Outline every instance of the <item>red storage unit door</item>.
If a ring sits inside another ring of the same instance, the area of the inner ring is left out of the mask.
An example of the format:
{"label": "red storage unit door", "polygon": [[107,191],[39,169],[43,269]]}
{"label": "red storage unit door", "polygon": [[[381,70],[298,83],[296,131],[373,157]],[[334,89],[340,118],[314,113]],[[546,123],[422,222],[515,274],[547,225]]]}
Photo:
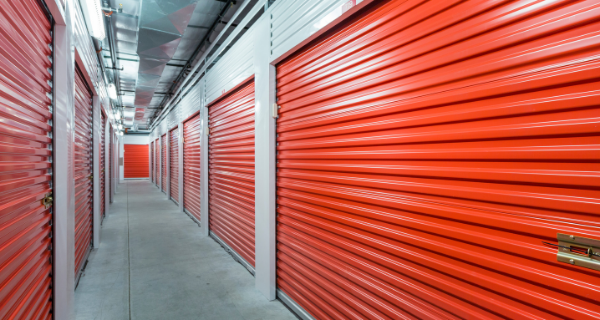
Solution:
{"label": "red storage unit door", "polygon": [[574,319],[600,318],[600,271],[557,261],[557,248],[542,242],[557,243],[557,233],[600,239],[599,151],[600,7],[599,1],[385,1],[368,8],[277,66],[277,97],[281,108],[277,126],[278,137],[277,210],[277,286],[316,318],[447,318]]}
{"label": "red storage unit door", "polygon": [[50,34],[52,26],[43,9],[33,0],[3,2],[0,8],[0,319],[52,319],[52,293],[51,233],[52,208],[42,205],[42,200],[52,192],[51,138],[52,100],[46,95],[51,93],[52,74],[51,51],[52,38]]}
{"label": "red storage unit door", "polygon": [[154,175],[155,173],[155,182],[157,186],[160,182],[160,171],[159,173],[160,166],[159,168],[160,162],[160,153],[159,155],[160,150],[159,139],[156,139],[154,144],[155,144],[154,156],[155,162]]}
{"label": "red storage unit door", "polygon": [[184,122],[183,141],[183,151],[184,163],[183,174],[184,210],[195,217],[200,222],[200,173],[201,151],[200,143],[201,125],[200,116],[199,114]]}
{"label": "red storage unit door", "polygon": [[87,253],[91,247],[92,235],[92,201],[93,193],[92,172],[93,168],[92,121],[92,94],[86,83],[81,70],[77,65],[75,77],[75,131],[74,154],[75,206],[75,273],[78,274],[82,267]]}
{"label": "red storage unit door", "polygon": [[178,128],[175,128],[170,131],[169,135],[170,143],[170,198],[178,203],[179,195],[179,191],[178,187],[179,179],[178,172],[179,174],[179,142],[178,140],[179,132]]}
{"label": "red storage unit door", "polygon": [[255,178],[254,174],[255,118],[254,82],[244,85],[229,95],[219,100],[209,107],[209,194],[210,230],[231,247],[251,265],[255,267]]}
{"label": "red storage unit door", "polygon": [[167,151],[167,136],[165,133],[161,138],[161,145],[162,143],[161,150],[161,189],[166,192],[167,181],[167,174],[166,169],[167,165],[166,161],[167,155],[166,157]]}
{"label": "red storage unit door", "polygon": [[113,180],[114,178],[113,173],[114,159],[113,150],[115,146],[114,145],[114,130],[111,124],[110,129],[110,134],[108,146],[109,150],[109,178],[110,180],[108,181],[109,185],[109,200],[111,204],[113,201]]}
{"label": "red storage unit door", "polygon": [[148,145],[144,145],[124,144],[124,178],[148,178],[149,176],[148,167],[149,169],[148,150]]}
{"label": "red storage unit door", "polygon": [[99,160],[100,166],[100,214],[103,219],[105,215],[105,172],[106,168],[105,164],[106,146],[105,139],[106,117],[104,113],[105,112],[101,112],[101,124],[102,122],[100,133],[100,162]]}

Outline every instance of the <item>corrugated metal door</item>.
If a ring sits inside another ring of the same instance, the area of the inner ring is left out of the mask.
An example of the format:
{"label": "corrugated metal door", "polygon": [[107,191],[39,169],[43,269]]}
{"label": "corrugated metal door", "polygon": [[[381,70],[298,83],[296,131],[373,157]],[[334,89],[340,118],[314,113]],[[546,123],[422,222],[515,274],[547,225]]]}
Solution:
{"label": "corrugated metal door", "polygon": [[210,230],[225,242],[249,263],[255,267],[255,220],[254,163],[255,125],[254,82],[244,85],[229,95],[217,101],[209,107],[209,192]]}
{"label": "corrugated metal door", "polygon": [[166,191],[167,181],[167,172],[166,170],[167,166],[166,162],[167,156],[167,136],[165,133],[161,138],[161,144],[162,142],[161,151],[161,185],[162,191]]}
{"label": "corrugated metal door", "polygon": [[41,200],[52,193],[51,135],[52,101],[49,95],[52,91],[51,34],[52,24],[36,1],[24,0],[4,2],[0,8],[0,319],[52,319],[52,293],[51,233],[52,208],[43,206]]}
{"label": "corrugated metal door", "polygon": [[160,175],[160,156],[159,151],[160,153],[160,148],[159,139],[156,139],[155,142],[155,150],[154,154],[155,164],[155,172],[154,170],[155,176],[155,182],[157,186],[159,185],[160,181],[159,179]]}
{"label": "corrugated metal door", "polygon": [[170,143],[170,198],[178,203],[179,195],[179,191],[178,187],[179,179],[178,175],[179,169],[179,162],[178,157],[179,151],[178,144],[179,144],[178,140],[179,132],[177,127],[170,131],[169,135]]}
{"label": "corrugated metal door", "polygon": [[92,118],[92,94],[79,67],[77,65],[75,77],[75,129],[74,154],[75,206],[75,274],[78,275],[85,261],[86,256],[91,247],[92,235],[92,225],[93,171]]}
{"label": "corrugated metal door", "polygon": [[124,144],[124,178],[148,178],[149,176],[148,167],[149,169],[148,156],[148,145],[144,145]]}
{"label": "corrugated metal door", "polygon": [[105,164],[106,146],[105,139],[106,117],[104,113],[105,112],[101,112],[101,124],[102,122],[100,133],[100,150],[101,148],[100,157],[100,193],[101,197],[100,202],[100,213],[103,220],[105,213],[105,168]]}
{"label": "corrugated metal door", "polygon": [[201,159],[200,154],[201,150],[200,145],[201,125],[200,116],[199,114],[184,122],[183,143],[184,150],[183,154],[184,158],[183,180],[184,204],[184,210],[195,217],[200,222],[200,167]]}
{"label": "corrugated metal door", "polygon": [[600,272],[557,261],[557,249],[542,242],[556,243],[557,233],[600,239],[599,111],[600,83],[600,2],[594,1],[419,1],[381,1],[277,66],[277,94],[281,113],[278,121],[277,286],[316,318],[366,318],[577,319],[600,318]]}

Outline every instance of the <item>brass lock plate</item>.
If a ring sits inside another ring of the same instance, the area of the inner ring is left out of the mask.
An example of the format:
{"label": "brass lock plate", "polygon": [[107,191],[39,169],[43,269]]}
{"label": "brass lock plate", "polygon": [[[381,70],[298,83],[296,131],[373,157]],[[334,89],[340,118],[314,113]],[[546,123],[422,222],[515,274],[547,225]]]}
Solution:
{"label": "brass lock plate", "polygon": [[46,208],[44,209],[48,209],[53,203],[52,193],[47,193],[44,198],[41,200],[41,204]]}
{"label": "brass lock plate", "polygon": [[557,257],[557,261],[595,270],[600,271],[600,240],[565,234],[558,233],[557,238],[559,245]]}

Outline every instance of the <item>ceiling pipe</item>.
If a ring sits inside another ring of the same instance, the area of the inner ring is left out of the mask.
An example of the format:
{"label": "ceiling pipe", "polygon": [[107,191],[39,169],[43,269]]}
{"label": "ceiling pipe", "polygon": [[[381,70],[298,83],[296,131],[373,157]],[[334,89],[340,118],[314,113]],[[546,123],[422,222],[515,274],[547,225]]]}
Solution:
{"label": "ceiling pipe", "polygon": [[229,36],[228,36],[211,57],[207,57],[217,43],[220,38],[222,38],[233,22],[250,2],[250,0],[245,0],[230,19],[229,23],[226,26],[219,34],[195,64],[189,75],[182,80],[183,81],[169,101],[150,125],[150,130],[153,130],[156,126],[168,113],[173,106],[176,105],[175,101],[180,101],[183,96],[191,89],[191,86],[185,86],[191,81],[192,84],[199,80],[206,70],[209,65],[228,48],[235,38],[258,12],[260,10],[264,8],[268,0],[259,0]]}

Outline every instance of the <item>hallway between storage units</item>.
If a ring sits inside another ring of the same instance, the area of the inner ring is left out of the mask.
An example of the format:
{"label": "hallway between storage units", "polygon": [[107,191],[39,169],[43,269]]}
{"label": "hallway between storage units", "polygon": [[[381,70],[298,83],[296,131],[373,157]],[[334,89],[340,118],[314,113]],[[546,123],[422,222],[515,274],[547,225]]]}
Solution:
{"label": "hallway between storage units", "polygon": [[201,237],[199,227],[155,186],[147,180],[130,180],[120,185],[109,212],[103,223],[100,247],[92,252],[75,293],[75,319],[101,319],[141,319],[297,319],[280,301],[268,301],[255,289],[254,278],[242,265],[237,262],[211,237]]}

